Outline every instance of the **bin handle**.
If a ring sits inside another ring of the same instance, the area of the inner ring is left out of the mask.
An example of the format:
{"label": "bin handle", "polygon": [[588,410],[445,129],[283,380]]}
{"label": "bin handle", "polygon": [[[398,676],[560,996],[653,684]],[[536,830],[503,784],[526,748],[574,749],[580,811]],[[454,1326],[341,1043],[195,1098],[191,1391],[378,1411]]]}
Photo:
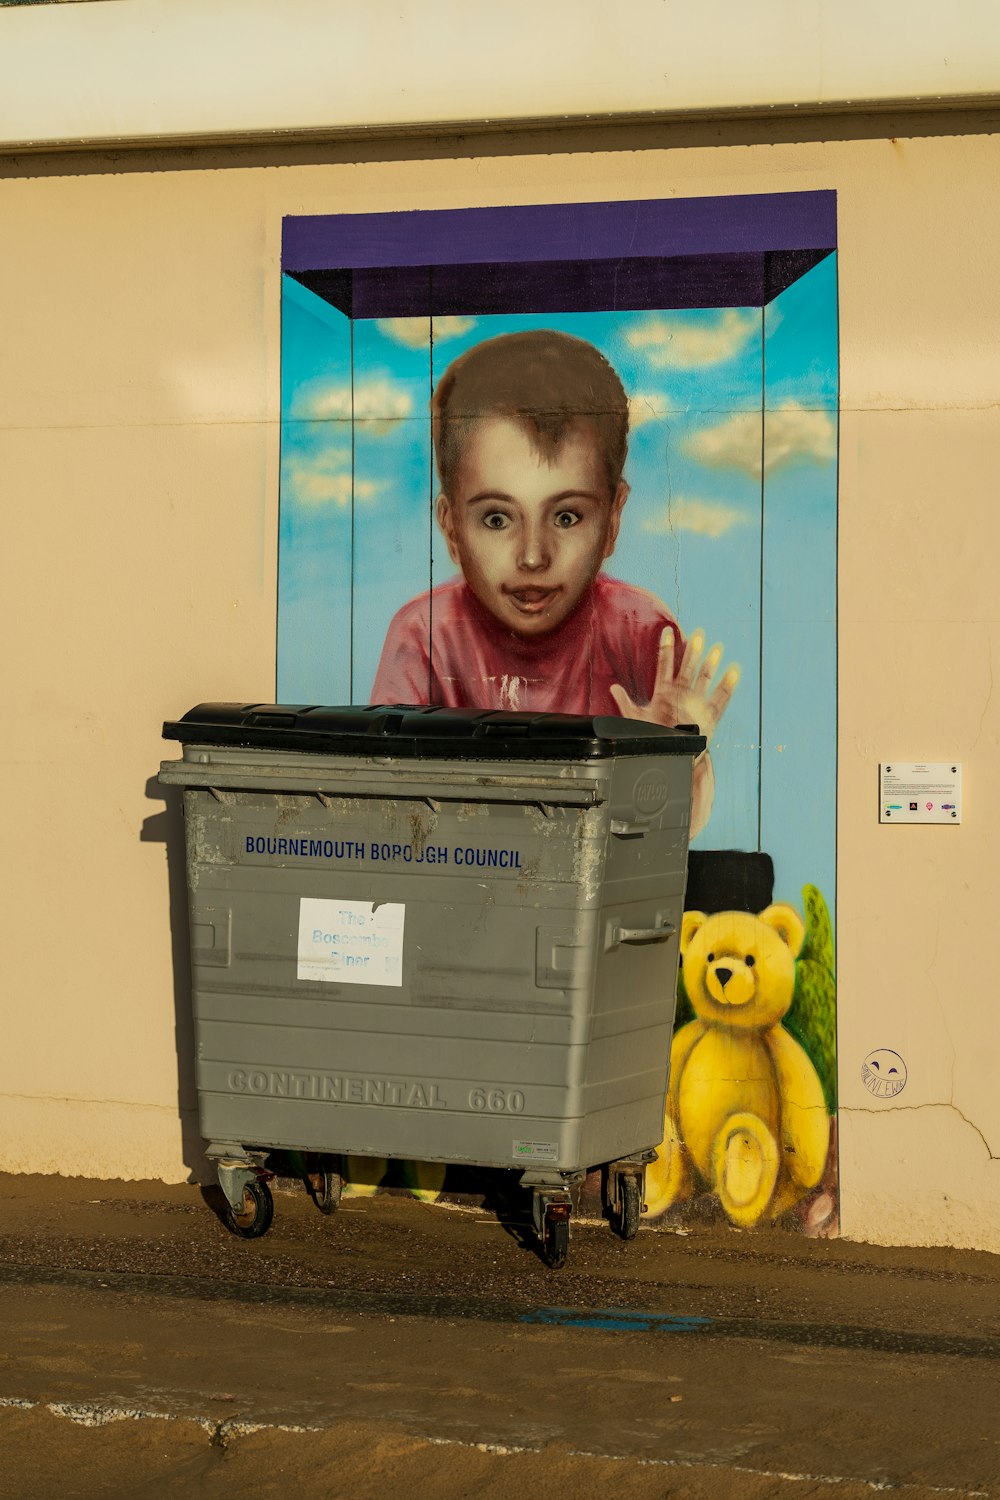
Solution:
{"label": "bin handle", "polygon": [[610,823],[610,830],[613,835],[619,838],[633,838],[642,837],[648,830],[648,823],[644,823],[622,819],[612,819]]}
{"label": "bin handle", "polygon": [[617,925],[612,926],[609,934],[611,941],[608,946],[613,946],[621,943],[632,944],[648,944],[665,942],[676,933],[676,927],[664,921],[655,926],[646,928],[628,928]]}
{"label": "bin handle", "polygon": [[249,727],[264,728],[292,728],[296,726],[297,715],[293,713],[265,712],[252,712],[246,716],[246,721]]}

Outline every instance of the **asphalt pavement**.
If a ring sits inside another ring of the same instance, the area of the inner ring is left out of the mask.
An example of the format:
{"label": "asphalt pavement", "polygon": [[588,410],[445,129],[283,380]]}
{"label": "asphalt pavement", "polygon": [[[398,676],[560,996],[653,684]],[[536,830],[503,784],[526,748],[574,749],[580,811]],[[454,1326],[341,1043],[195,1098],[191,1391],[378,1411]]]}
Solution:
{"label": "asphalt pavement", "polygon": [[0,1414],[6,1494],[15,1499],[226,1495],[238,1484],[268,1495],[485,1497],[539,1485],[639,1497],[853,1497],[890,1489],[905,1497],[1000,1495],[1000,1257],[969,1251],[893,1249],[708,1223],[619,1241],[602,1222],[576,1224],[567,1264],[549,1269],[517,1204],[447,1207],[391,1195],[346,1199],[334,1216],[320,1214],[303,1189],[277,1193],[274,1226],[262,1240],[239,1241],[224,1227],[220,1195],[198,1188],[0,1175]]}

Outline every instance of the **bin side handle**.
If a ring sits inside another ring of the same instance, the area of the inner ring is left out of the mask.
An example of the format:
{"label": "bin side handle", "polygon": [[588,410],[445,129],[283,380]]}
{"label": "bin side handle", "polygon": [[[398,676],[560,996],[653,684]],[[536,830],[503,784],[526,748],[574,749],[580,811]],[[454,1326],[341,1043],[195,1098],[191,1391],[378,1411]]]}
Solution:
{"label": "bin side handle", "polygon": [[621,819],[612,819],[610,823],[610,831],[615,837],[628,839],[642,837],[648,830],[648,823],[632,821]]}
{"label": "bin side handle", "polygon": [[609,924],[609,947],[619,944],[644,944],[665,942],[676,933],[677,928],[665,921],[655,926],[646,928],[628,928],[615,924]]}

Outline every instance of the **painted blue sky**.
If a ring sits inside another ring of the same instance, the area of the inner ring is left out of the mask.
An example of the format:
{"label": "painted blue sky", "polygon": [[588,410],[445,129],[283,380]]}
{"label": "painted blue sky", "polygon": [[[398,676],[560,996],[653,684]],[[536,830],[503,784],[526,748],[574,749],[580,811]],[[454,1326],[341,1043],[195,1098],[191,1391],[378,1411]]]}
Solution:
{"label": "painted blue sky", "polygon": [[434,384],[451,360],[473,344],[501,332],[537,327],[559,328],[597,344],[617,369],[630,398],[629,499],[609,572],[654,591],[677,617],[686,634],[701,626],[744,671],[713,748],[718,787],[714,815],[699,841],[702,847],[765,848],[776,859],[776,896],[798,903],[802,883],[813,881],[832,899],[835,750],[835,583],[837,348],[835,257],[830,256],[766,308],[524,315],[354,322],[290,279],[284,278],[282,365],[282,450],[278,700],[301,702],[367,701],[387,626],[401,604],[454,572],[431,518],[435,489],[427,407]]}

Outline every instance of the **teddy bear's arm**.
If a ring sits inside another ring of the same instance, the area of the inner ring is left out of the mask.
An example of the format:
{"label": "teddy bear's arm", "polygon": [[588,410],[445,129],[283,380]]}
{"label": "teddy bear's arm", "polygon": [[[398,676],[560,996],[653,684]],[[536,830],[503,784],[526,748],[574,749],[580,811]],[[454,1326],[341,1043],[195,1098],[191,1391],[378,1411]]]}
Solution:
{"label": "teddy bear's arm", "polygon": [[694,1020],[681,1027],[671,1040],[670,1073],[662,1140],[657,1150],[657,1159],[647,1167],[645,1193],[648,1213],[651,1218],[656,1218],[676,1203],[690,1197],[692,1190],[692,1170],[686,1146],[681,1139],[679,1127],[679,1094],[681,1078],[689,1055],[706,1030],[704,1022]]}
{"label": "teddy bear's arm", "polygon": [[676,1123],[678,1119],[680,1083],[687,1060],[696,1045],[704,1035],[707,1027],[705,1022],[695,1019],[684,1025],[673,1037],[670,1056],[670,1070],[667,1100],[667,1113]]}
{"label": "teddy bear's arm", "polygon": [[794,1038],[778,1025],[764,1035],[772,1059],[779,1093],[781,1141],[784,1170],[792,1180],[806,1188],[814,1187],[822,1177],[829,1145],[829,1119],[821,1083],[808,1054]]}

